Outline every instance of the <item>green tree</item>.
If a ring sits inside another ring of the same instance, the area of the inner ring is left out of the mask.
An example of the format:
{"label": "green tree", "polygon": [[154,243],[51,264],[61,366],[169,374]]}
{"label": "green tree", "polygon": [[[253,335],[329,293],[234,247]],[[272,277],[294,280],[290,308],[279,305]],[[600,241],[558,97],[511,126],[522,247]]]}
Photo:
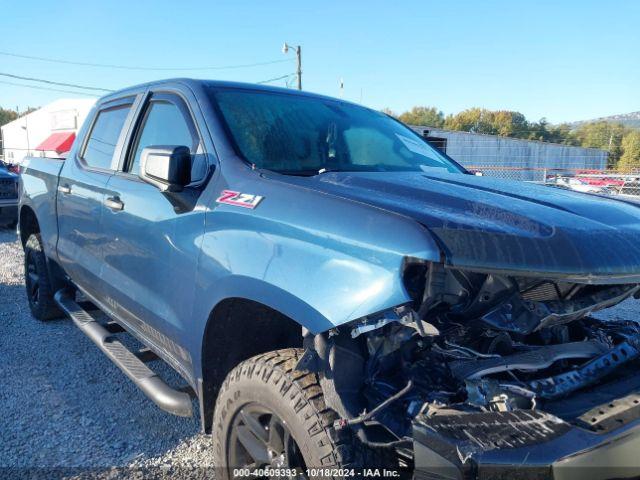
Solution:
{"label": "green tree", "polygon": [[445,128],[452,130],[464,131],[477,133],[494,134],[493,122],[492,118],[494,114],[488,110],[475,107],[463,111],[453,115],[448,115],[445,120]]}
{"label": "green tree", "polygon": [[640,168],[640,131],[636,130],[625,135],[621,143],[623,153],[617,166],[620,171],[629,171],[632,169],[636,169]]}
{"label": "green tree", "polygon": [[526,135],[529,128],[529,124],[524,115],[518,112],[510,111],[498,111],[494,112],[491,111],[493,128],[496,134],[505,136],[521,138]]}
{"label": "green tree", "polygon": [[611,166],[614,166],[621,157],[623,152],[622,139],[628,134],[630,130],[622,124],[603,121],[597,121],[583,124],[578,127],[574,133],[574,135],[580,146],[590,148],[597,148],[609,151],[609,158]]}
{"label": "green tree", "polygon": [[552,125],[548,127],[548,134],[546,140],[547,141],[555,143],[563,143],[569,145],[578,146],[579,144],[578,140],[575,137],[572,126],[566,123],[565,123],[553,126]]}
{"label": "green tree", "polygon": [[[434,107],[427,107],[417,106],[397,117],[402,121],[408,124],[441,127],[452,130],[511,137],[602,149],[609,152],[609,166],[614,167],[621,158],[624,151],[623,140],[632,130],[622,124],[604,121],[591,122],[582,124],[576,128],[569,124],[552,125],[544,117],[537,121],[528,121],[522,113],[508,110],[490,110],[476,107],[467,109],[456,114],[450,114],[445,117],[441,111]],[[396,116],[391,110],[385,109],[385,113]],[[628,147],[633,151],[633,144]],[[626,162],[632,161],[627,158]]]}
{"label": "green tree", "polygon": [[403,113],[397,118],[405,124],[413,125],[437,127],[442,127],[444,124],[444,116],[443,112],[434,107],[415,106],[409,111]]}
{"label": "green tree", "polygon": [[537,122],[529,122],[527,132],[522,138],[531,140],[546,141],[550,136],[549,128],[549,124],[547,120],[543,117]]}
{"label": "green tree", "polygon": [[9,109],[5,109],[0,107],[0,126],[4,125],[18,118],[18,114],[14,111]]}
{"label": "green tree", "polygon": [[522,138],[526,138],[529,134],[530,126],[525,116],[519,112],[504,110],[494,111],[475,107],[465,110],[454,115],[447,116],[445,123],[445,128],[455,130]]}

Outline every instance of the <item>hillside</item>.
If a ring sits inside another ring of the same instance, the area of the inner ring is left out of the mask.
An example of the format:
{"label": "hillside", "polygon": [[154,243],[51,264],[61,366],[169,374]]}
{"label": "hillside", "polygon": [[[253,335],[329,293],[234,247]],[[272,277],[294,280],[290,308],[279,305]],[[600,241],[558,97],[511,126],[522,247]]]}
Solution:
{"label": "hillside", "polygon": [[614,115],[588,120],[574,122],[570,124],[573,127],[577,127],[582,124],[587,123],[601,121],[605,121],[615,123],[621,123],[629,127],[636,128],[640,128],[640,111],[630,112],[632,113]]}

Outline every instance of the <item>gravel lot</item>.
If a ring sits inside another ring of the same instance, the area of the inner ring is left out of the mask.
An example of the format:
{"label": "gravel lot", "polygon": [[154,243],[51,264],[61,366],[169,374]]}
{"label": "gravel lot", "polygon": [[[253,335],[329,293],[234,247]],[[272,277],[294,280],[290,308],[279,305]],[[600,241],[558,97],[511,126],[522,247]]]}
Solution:
{"label": "gravel lot", "polygon": [[[212,473],[202,469],[212,466],[210,438],[198,433],[199,426],[197,418],[186,419],[165,414],[150,401],[67,319],[39,322],[31,317],[25,297],[22,272],[23,255],[15,232],[0,228],[0,385],[0,404],[3,410],[0,419],[0,470],[7,479],[7,467],[15,469],[16,478],[27,469],[41,469],[49,474],[49,468],[71,467],[92,468],[110,478],[130,476],[132,472],[147,471],[126,469],[115,470],[111,467],[158,468],[173,479],[186,471],[190,477],[197,471]],[[599,316],[635,318],[640,306],[639,302],[631,299]],[[155,362],[150,366],[172,384],[182,384],[178,377],[161,362]]]}
{"label": "gravel lot", "polygon": [[[2,408],[0,425],[0,477],[7,478],[7,466],[17,478],[29,468],[31,474],[40,472],[48,476],[53,468],[79,467],[82,472],[89,468],[108,473],[109,477],[129,475],[131,470],[109,471],[110,467],[161,467],[171,478],[182,472],[212,466],[210,438],[200,434],[198,417],[187,419],[164,413],[150,401],[99,351],[97,347],[67,319],[40,322],[31,317],[24,292],[23,273],[23,254],[15,232],[0,228],[0,366],[0,404]],[[153,362],[149,365],[171,384],[180,385],[185,383],[161,362]]]}

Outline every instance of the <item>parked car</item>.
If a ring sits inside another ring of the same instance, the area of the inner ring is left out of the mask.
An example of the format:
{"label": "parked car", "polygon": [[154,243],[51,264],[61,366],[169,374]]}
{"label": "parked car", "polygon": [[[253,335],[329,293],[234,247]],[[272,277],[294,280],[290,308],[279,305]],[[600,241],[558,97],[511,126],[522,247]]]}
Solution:
{"label": "parked car", "polygon": [[[25,252],[25,283],[32,315],[42,321],[66,314],[160,408],[177,415],[193,415],[191,397],[182,386],[167,385],[119,337],[132,334],[179,373],[198,402],[202,430],[214,434],[214,454],[221,476],[351,476],[357,467],[407,468],[418,478],[508,477],[516,468],[537,477],[584,478],[588,466],[590,479],[640,475],[640,395],[640,327],[637,319],[597,320],[589,315],[640,293],[640,209],[627,202],[538,185],[473,175],[395,119],[361,106],[314,94],[247,84],[176,79],[147,84],[112,93],[97,102],[66,161],[29,157],[23,166],[19,232]],[[65,348],[57,337],[50,348]]]}
{"label": "parked car", "polygon": [[611,191],[616,191],[625,185],[625,180],[619,176],[608,175],[598,170],[578,170],[574,173],[586,182],[591,185],[603,187],[608,187]]}
{"label": "parked car", "polygon": [[3,168],[2,167],[12,173],[19,174],[20,172],[20,168],[19,164],[12,163],[8,163],[4,161],[0,160],[0,168]]}
{"label": "parked car", "polygon": [[10,228],[15,228],[17,224],[18,212],[18,199],[19,177],[8,165],[0,161],[0,225],[7,226]]}
{"label": "parked car", "polygon": [[554,186],[565,188],[579,192],[586,193],[613,194],[615,191],[607,186],[593,184],[582,178],[572,177],[566,177],[560,176],[556,177]]}

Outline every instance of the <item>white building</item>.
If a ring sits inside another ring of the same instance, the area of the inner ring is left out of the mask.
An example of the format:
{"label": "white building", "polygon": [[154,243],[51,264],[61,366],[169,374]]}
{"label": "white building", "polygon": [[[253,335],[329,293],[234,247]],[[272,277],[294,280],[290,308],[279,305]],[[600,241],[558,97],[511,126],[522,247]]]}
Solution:
{"label": "white building", "polygon": [[78,131],[95,102],[95,99],[59,99],[33,112],[19,118],[1,127],[2,145],[2,153],[6,162],[11,163],[20,163],[25,156],[34,155],[53,157],[59,157],[69,150]]}

